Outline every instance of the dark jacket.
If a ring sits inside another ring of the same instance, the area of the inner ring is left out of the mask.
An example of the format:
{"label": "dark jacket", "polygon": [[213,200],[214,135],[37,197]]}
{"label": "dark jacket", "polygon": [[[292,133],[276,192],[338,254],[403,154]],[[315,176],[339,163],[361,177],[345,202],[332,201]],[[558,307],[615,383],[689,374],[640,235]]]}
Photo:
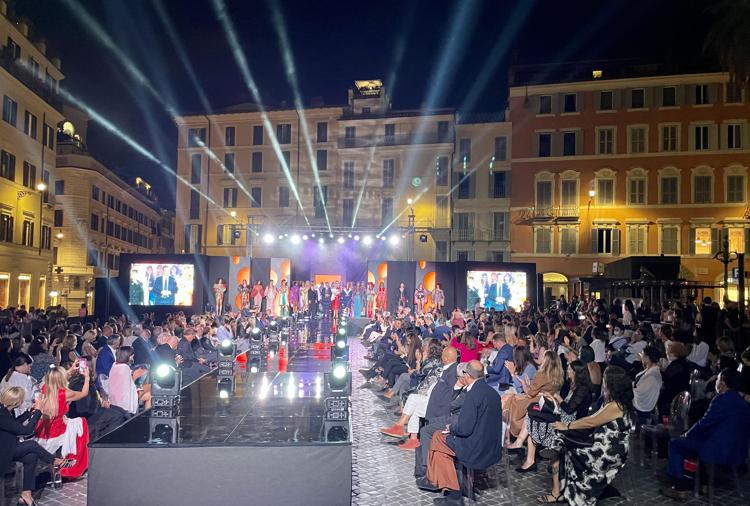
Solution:
{"label": "dark jacket", "polygon": [[474,469],[485,469],[499,462],[502,442],[501,437],[502,413],[500,395],[482,379],[478,379],[471,387],[467,393],[456,423],[450,426],[450,433],[447,438],[447,445],[454,450],[457,459],[468,467]]}
{"label": "dark jacket", "polygon": [[[26,413],[17,418],[7,409],[3,406],[0,406],[0,476],[4,477],[11,462],[17,446],[19,436],[29,436],[33,434],[37,423],[41,415],[41,411],[32,411],[30,415]],[[23,424],[24,420],[28,423]]]}
{"label": "dark jacket", "polygon": [[662,373],[663,385],[658,401],[659,411],[662,415],[668,414],[670,409],[671,403],[675,396],[681,392],[690,390],[690,378],[693,368],[685,358],[679,358],[672,361]]}
{"label": "dark jacket", "polygon": [[740,464],[746,460],[748,452],[748,441],[750,437],[750,407],[743,399],[738,392],[730,390],[723,394],[717,395],[711,402],[705,415],[686,433],[685,437],[698,443],[698,452],[701,460],[708,463],[731,465]]}
{"label": "dark jacket", "polygon": [[568,401],[563,401],[560,405],[561,410],[568,414],[575,414],[577,420],[588,415],[589,408],[593,400],[593,393],[591,388],[587,385],[575,387],[572,395]]}
{"label": "dark jacket", "polygon": [[444,416],[448,415],[451,401],[453,400],[454,393],[453,389],[457,380],[457,364],[453,363],[448,366],[444,367],[441,376],[431,391],[427,405],[425,418],[429,420],[435,417]]}
{"label": "dark jacket", "polygon": [[511,382],[511,375],[509,370],[505,366],[505,361],[513,361],[513,347],[506,343],[497,353],[493,361],[487,368],[487,381],[491,386],[500,385],[509,385]]}
{"label": "dark jacket", "polygon": [[132,345],[134,353],[134,364],[138,365],[147,364],[151,365],[152,361],[150,349],[150,343],[146,341],[143,337],[138,337],[133,341]]}

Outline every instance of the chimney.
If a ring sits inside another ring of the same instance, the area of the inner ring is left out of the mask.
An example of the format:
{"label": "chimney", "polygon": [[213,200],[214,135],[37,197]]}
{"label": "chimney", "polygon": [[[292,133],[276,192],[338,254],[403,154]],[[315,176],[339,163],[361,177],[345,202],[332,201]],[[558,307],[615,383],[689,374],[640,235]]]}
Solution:
{"label": "chimney", "polygon": [[44,55],[46,54],[47,44],[46,40],[44,39],[39,39],[38,41],[34,42],[34,46]]}

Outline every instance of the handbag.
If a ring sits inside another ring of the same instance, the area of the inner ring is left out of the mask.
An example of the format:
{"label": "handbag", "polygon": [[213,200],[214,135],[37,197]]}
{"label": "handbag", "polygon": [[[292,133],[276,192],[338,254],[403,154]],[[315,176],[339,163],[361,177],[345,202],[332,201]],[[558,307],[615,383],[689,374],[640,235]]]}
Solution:
{"label": "handbag", "polygon": [[572,429],[565,431],[560,431],[565,446],[567,450],[570,450],[586,448],[593,446],[594,442],[594,429]]}
{"label": "handbag", "polygon": [[530,419],[530,420],[542,423],[553,423],[560,420],[560,415],[558,414],[554,400],[546,399],[542,396],[538,402],[530,404],[527,409],[527,413]]}

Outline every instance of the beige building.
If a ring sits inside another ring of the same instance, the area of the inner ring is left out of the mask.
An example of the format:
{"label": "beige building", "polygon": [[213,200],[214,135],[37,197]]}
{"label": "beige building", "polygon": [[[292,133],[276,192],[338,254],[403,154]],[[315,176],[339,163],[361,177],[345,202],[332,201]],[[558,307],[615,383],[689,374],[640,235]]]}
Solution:
{"label": "beige building", "polygon": [[[272,109],[262,113],[256,105],[242,105],[209,115],[188,115],[178,119],[178,176],[175,235],[177,252],[194,252],[217,256],[280,256],[279,244],[264,244],[263,237],[318,233],[319,237],[352,235],[400,234],[407,240],[390,254],[399,259],[444,260],[462,258],[482,260],[502,257],[508,245],[506,229],[497,225],[507,218],[506,190],[509,180],[493,190],[507,172],[510,125],[499,122],[460,124],[454,110],[393,110],[381,81],[356,81],[345,106]],[[252,231],[250,245],[247,241],[248,229]],[[456,156],[460,150],[465,159]]]}
{"label": "beige building", "polygon": [[86,151],[86,130],[87,120],[80,112],[66,108],[66,121],[58,132],[57,167],[53,183],[56,197],[54,217],[53,262],[51,302],[62,304],[72,313],[83,304],[93,310],[95,277],[118,276],[120,253],[174,253],[173,214],[160,208],[147,181],[139,177],[132,187]]}
{"label": "beige building", "polygon": [[48,288],[52,255],[52,228],[54,197],[49,182],[55,178],[55,132],[57,124],[63,119],[57,85],[63,78],[59,59],[47,56],[46,43],[41,40],[31,41],[28,24],[8,19],[6,2],[0,0],[0,40],[3,44],[0,54],[0,94],[2,98],[2,120],[0,124],[0,307],[17,306],[46,306],[49,301]]}

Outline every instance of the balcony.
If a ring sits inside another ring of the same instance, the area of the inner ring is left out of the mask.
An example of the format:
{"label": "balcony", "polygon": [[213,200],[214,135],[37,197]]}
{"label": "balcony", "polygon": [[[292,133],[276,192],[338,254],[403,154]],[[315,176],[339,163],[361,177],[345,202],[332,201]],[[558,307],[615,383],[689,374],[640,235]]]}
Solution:
{"label": "balcony", "polygon": [[62,100],[56,90],[51,89],[49,85],[44,81],[35,76],[17,60],[14,57],[8,46],[3,46],[0,52],[0,66],[7,71],[25,86],[56,110],[62,113]]}
{"label": "balcony", "polygon": [[338,147],[343,149],[350,148],[361,148],[391,146],[423,144],[436,144],[443,143],[452,144],[454,140],[452,132],[444,133],[440,132],[427,132],[429,133],[415,134],[383,135],[376,135],[361,137],[340,137],[338,140]]}
{"label": "balcony", "polygon": [[451,239],[455,242],[505,242],[509,241],[507,234],[501,229],[496,230],[482,229],[455,228],[452,230]]}
{"label": "balcony", "polygon": [[535,219],[552,219],[555,214],[555,210],[554,206],[548,205],[544,205],[540,206],[535,206],[533,210],[533,215]]}
{"label": "balcony", "polygon": [[580,214],[578,205],[570,205],[554,206],[546,205],[544,206],[537,206],[533,208],[533,218],[536,220],[550,220],[557,219],[568,220],[577,219]]}
{"label": "balcony", "polygon": [[560,218],[578,218],[580,214],[578,205],[563,205],[558,208],[557,217]]}
{"label": "balcony", "polygon": [[452,236],[453,240],[458,241],[475,241],[475,234],[473,229],[465,228],[459,228],[453,230]]}

